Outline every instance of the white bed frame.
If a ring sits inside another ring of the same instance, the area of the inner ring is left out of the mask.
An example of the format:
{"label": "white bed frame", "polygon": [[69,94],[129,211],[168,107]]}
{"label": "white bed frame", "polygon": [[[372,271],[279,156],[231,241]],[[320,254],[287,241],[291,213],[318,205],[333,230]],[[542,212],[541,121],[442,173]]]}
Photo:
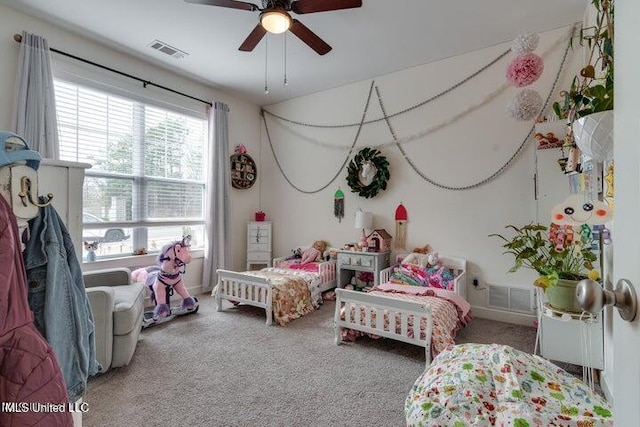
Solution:
{"label": "white bed frame", "polygon": [[[269,279],[255,276],[241,272],[236,272],[222,269],[218,269],[217,272],[218,279],[216,287],[212,293],[215,297],[215,306],[217,311],[222,311],[222,300],[225,299],[233,303],[241,303],[266,309],[266,325],[272,325],[273,315],[272,309],[273,305],[273,293],[271,284]],[[318,269],[319,278],[320,282],[319,287],[321,293],[336,287],[336,260],[331,260],[320,263]],[[276,258],[273,265],[277,265],[277,262],[285,258]],[[300,270],[291,270],[294,272],[301,273],[306,271]],[[307,272],[312,274],[315,272]]]}
{"label": "white bed frame", "polygon": [[[339,345],[342,341],[342,329],[346,328],[397,340],[425,348],[426,365],[431,364],[431,338],[433,325],[430,305],[413,301],[401,300],[396,298],[337,288],[336,293],[336,301],[334,319],[335,342]],[[459,258],[444,256],[440,256],[440,263],[453,272],[454,278],[454,291],[464,297],[466,293],[466,260]],[[390,267],[380,272],[380,283],[387,283],[394,267]],[[355,308],[355,315],[352,322],[348,309],[343,319],[341,319],[341,309],[345,306]],[[407,336],[409,316],[413,316],[414,333],[413,339]],[[426,318],[425,338],[421,339],[419,318]],[[385,310],[389,318],[389,328],[384,331],[384,316]],[[396,328],[397,323],[392,320],[399,316],[400,320],[401,332],[397,333]],[[371,312],[375,312],[375,322],[372,321]],[[364,323],[361,314],[363,310],[365,314]],[[360,307],[365,307],[362,311]]]}

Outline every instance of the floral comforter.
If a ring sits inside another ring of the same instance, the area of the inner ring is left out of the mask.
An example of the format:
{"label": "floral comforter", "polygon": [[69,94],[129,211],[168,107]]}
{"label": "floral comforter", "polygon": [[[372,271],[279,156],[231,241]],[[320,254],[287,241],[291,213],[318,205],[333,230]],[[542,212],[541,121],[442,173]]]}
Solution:
{"label": "floral comforter", "polygon": [[312,299],[312,294],[310,288],[315,285],[314,279],[318,275],[293,274],[284,270],[273,268],[262,269],[264,270],[246,272],[246,274],[269,279],[272,285],[273,314],[275,322],[282,327],[287,323],[304,315],[314,311],[315,309]]}
{"label": "floral comforter", "polygon": [[[448,347],[455,344],[454,338],[457,331],[471,319],[470,305],[461,297],[453,292],[440,289],[392,284],[383,284],[368,293],[374,295],[392,296],[395,298],[425,303],[431,306],[432,327],[431,346],[431,354],[434,358],[442,351]],[[345,328],[342,332],[342,341],[353,341],[359,336],[367,335],[374,338],[378,338],[377,336]],[[426,335],[427,319],[423,317],[420,320],[420,338],[425,339]],[[414,325],[415,321],[411,315],[408,320],[408,326],[407,334],[411,339],[414,335]],[[390,320],[388,315],[385,311],[384,318],[384,329],[388,329]],[[395,320],[396,330],[399,334],[401,328],[400,319],[398,315]],[[352,321],[355,321],[355,308],[351,307],[350,315]],[[361,307],[361,321],[365,322],[364,307]],[[376,313],[372,310],[371,319],[375,325]],[[345,310],[344,306],[341,313],[344,320]]]}
{"label": "floral comforter", "polygon": [[506,426],[527,427],[531,426],[582,427],[613,426],[612,410],[605,400],[590,389],[580,380],[543,358],[522,352],[511,347],[502,345],[460,344],[443,351],[417,380],[405,401],[405,413],[408,426]]}

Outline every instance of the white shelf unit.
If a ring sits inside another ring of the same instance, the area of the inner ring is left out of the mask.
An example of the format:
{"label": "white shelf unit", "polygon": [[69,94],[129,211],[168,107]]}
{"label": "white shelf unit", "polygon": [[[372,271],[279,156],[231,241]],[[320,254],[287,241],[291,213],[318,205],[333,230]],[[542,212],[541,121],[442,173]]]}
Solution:
{"label": "white shelf unit", "polygon": [[91,167],[90,164],[47,159],[43,159],[38,172],[39,195],[53,194],[52,204],[67,227],[79,262],[82,263],[82,253],[83,249],[82,232],[83,183],[86,169]]}
{"label": "white shelf unit", "polygon": [[255,270],[271,266],[272,252],[272,221],[249,221],[247,225],[247,270]]}
{"label": "white shelf unit", "polygon": [[539,317],[539,333],[540,355],[546,359],[573,364],[600,370],[604,370],[603,328],[601,312],[591,321],[588,314],[572,313],[563,312],[550,307],[548,303],[539,298],[538,308],[540,312]]}

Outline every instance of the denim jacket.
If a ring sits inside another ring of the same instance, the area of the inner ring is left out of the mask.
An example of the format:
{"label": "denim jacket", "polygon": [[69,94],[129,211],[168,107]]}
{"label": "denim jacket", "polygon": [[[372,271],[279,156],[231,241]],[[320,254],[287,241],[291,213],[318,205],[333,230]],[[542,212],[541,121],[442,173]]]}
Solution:
{"label": "denim jacket", "polygon": [[40,209],[38,216],[29,221],[31,236],[23,253],[27,275],[29,305],[34,314],[36,327],[52,346],[55,351],[64,376],[70,401],[75,401],[84,394],[88,377],[96,374],[101,369],[96,357],[93,316],[85,290],[81,267],[74,250],[74,246],[66,227],[53,206],[49,205]]}

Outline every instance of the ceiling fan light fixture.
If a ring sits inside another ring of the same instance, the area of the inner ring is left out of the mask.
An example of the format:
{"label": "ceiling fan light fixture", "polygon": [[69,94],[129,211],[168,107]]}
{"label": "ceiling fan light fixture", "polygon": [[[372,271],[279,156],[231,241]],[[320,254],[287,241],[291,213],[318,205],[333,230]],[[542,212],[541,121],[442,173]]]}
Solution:
{"label": "ceiling fan light fixture", "polygon": [[290,16],[284,11],[276,10],[272,10],[261,13],[260,22],[264,29],[269,32],[274,34],[278,34],[282,33],[286,31],[290,28],[292,22]]}

